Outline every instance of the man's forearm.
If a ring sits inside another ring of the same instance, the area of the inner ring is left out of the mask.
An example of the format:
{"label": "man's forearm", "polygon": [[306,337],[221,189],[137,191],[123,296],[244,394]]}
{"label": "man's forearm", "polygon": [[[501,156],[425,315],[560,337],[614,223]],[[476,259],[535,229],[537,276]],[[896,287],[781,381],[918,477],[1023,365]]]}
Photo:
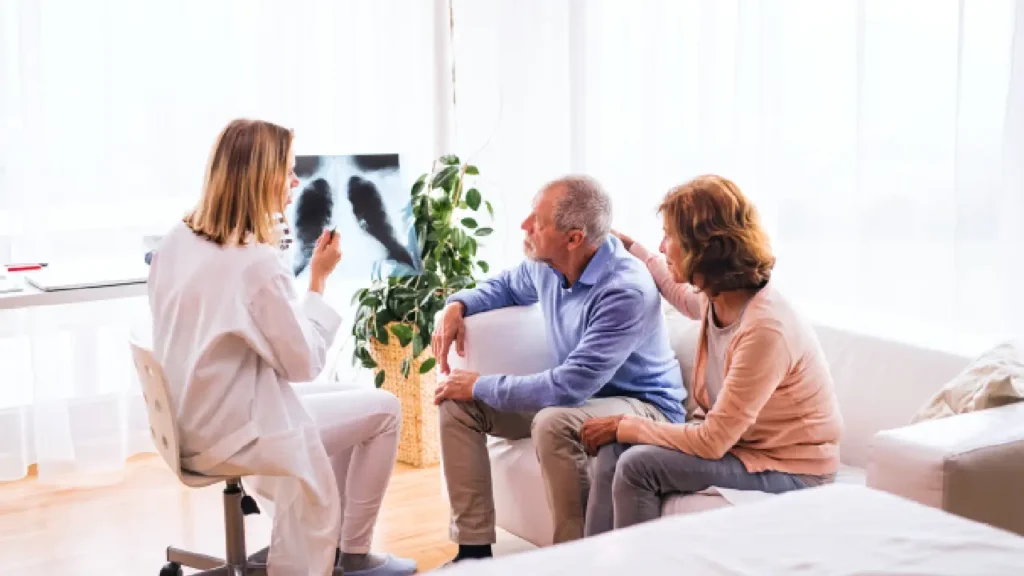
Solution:
{"label": "man's forearm", "polygon": [[469,290],[462,290],[450,296],[447,300],[447,305],[458,305],[462,307],[462,312],[463,316],[470,316],[503,306],[502,301],[496,294],[490,294],[483,292],[479,289],[473,289]]}
{"label": "man's forearm", "polygon": [[491,375],[481,376],[474,385],[473,394],[475,399],[499,411],[516,412],[528,412],[537,411],[543,408],[557,405],[553,394],[548,394],[552,387],[543,385],[542,380],[550,377],[550,373],[539,373],[526,376],[500,375]]}
{"label": "man's forearm", "polygon": [[601,384],[593,385],[601,379],[591,380],[579,377],[578,371],[573,367],[561,367],[529,375],[491,375],[481,376],[474,386],[473,394],[474,398],[498,410],[505,411],[536,411],[546,407],[574,407],[580,405],[600,388]]}
{"label": "man's forearm", "polygon": [[465,309],[465,315],[469,316],[482,312],[512,306],[534,304],[538,299],[528,265],[524,263],[513,269],[504,271],[496,276],[478,284],[476,288],[468,290],[463,290],[449,297],[448,303],[456,301],[464,303]]}

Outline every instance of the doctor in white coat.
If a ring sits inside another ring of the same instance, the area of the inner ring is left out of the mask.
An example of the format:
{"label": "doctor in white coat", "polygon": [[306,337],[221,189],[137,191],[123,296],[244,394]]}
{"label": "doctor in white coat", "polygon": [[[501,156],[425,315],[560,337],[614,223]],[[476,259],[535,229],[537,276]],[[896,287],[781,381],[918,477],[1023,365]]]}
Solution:
{"label": "doctor in white coat", "polygon": [[340,317],[322,298],[327,278],[341,258],[338,236],[329,231],[319,238],[312,260],[309,290],[301,299],[296,293],[293,276],[279,257],[274,215],[283,213],[296,184],[291,130],[261,121],[235,120],[221,132],[210,157],[201,201],[163,240],[153,255],[148,287],[153,320],[153,351],[166,371],[179,424],[183,466],[194,472],[215,475],[240,475],[261,496],[272,502],[273,530],[267,558],[270,575],[321,576],[332,574],[339,564],[347,575],[398,576],[417,571],[413,561],[370,552],[373,529],[395,462],[400,424],[400,407],[396,397],[379,390],[325,392],[299,396],[291,383],[313,381],[326,365],[326,353],[340,325]]}

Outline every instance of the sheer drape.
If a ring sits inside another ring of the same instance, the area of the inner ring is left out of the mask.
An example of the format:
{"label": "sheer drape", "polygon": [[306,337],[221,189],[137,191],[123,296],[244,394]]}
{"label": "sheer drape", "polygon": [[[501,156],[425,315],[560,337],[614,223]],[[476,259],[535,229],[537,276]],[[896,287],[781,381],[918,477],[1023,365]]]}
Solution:
{"label": "sheer drape", "polygon": [[921,343],[972,350],[1016,331],[1024,317],[1014,286],[1020,286],[1024,133],[1024,6],[1012,0],[958,2],[954,0],[788,0],[784,2],[664,0],[543,2],[455,0],[456,97],[460,147],[471,151],[489,141],[479,161],[500,184],[507,207],[507,264],[520,258],[517,225],[541,183],[569,170],[594,174],[606,184],[615,199],[616,226],[655,248],[661,235],[656,206],[667,189],[701,173],[717,172],[732,178],[757,202],[779,256],[775,278],[791,299],[815,319]]}
{"label": "sheer drape", "polygon": [[[429,165],[434,139],[432,3],[410,0],[318,1],[211,1],[139,2],[128,0],[6,0],[0,3],[0,257],[5,261],[55,261],[124,254],[141,259],[143,234],[161,233],[197,200],[205,161],[217,131],[232,118],[248,116],[274,121],[296,129],[296,153],[401,153],[411,175]],[[44,479],[68,470],[120,467],[127,456],[148,446],[148,432],[126,343],[129,328],[147,319],[146,300],[124,301],[0,312],[0,365],[5,369],[0,394],[0,480],[20,477],[33,462]],[[352,287],[333,283],[331,294],[346,305]]]}
{"label": "sheer drape", "polygon": [[[973,349],[1018,330],[1024,311],[1013,289],[1024,281],[1017,265],[1024,236],[1024,8],[1012,0],[854,0],[763,2],[728,0],[454,0],[455,150],[481,167],[480,189],[497,198],[495,231],[482,255],[498,265],[521,259],[519,224],[542,182],[566,172],[588,172],[600,178],[614,195],[617,226],[654,248],[661,232],[655,208],[667,188],[700,173],[719,172],[732,178],[756,200],[776,246],[778,283],[796,304],[820,321],[924,344]],[[434,60],[436,31],[449,32],[430,1],[186,1],[172,2],[9,0],[0,3],[0,256],[6,261],[51,260],[120,253],[138,255],[142,233],[159,233],[196,199],[207,152],[218,129],[233,116],[257,116],[296,128],[298,153],[397,151],[406,155],[411,176],[428,166],[440,132],[435,97],[449,71]],[[69,469],[116,467],[148,442],[124,341],[130,327],[146,317],[144,299],[0,313],[0,480],[18,477],[35,461],[44,477]],[[343,303],[354,286],[337,286],[331,292]]]}

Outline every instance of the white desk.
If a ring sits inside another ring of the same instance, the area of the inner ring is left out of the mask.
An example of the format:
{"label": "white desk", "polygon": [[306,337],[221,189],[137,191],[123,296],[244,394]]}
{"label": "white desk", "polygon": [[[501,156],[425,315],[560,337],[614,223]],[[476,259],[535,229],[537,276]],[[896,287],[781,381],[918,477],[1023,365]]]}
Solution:
{"label": "white desk", "polygon": [[0,294],[0,310],[78,303],[143,296],[147,295],[147,286],[146,282],[91,288],[82,288],[53,291],[42,291],[25,281],[25,272],[7,273],[8,278],[15,279],[24,286],[21,291]]}
{"label": "white desk", "polygon": [[[12,272],[4,274],[10,282],[23,288],[18,291],[0,293],[0,310],[10,310],[20,308],[127,298],[146,295],[144,276],[148,273],[148,266],[139,265],[121,260],[105,260],[97,259],[90,261],[54,263],[50,266],[61,266],[59,271],[71,271],[71,279],[76,281],[80,275],[84,280],[81,285],[101,284],[93,288],[71,288],[64,290],[41,290],[27,280],[33,276],[50,272]],[[128,278],[141,278],[142,282],[130,283],[121,283]],[[112,280],[109,286],[102,286],[103,278]],[[58,284],[63,279],[57,277]]]}

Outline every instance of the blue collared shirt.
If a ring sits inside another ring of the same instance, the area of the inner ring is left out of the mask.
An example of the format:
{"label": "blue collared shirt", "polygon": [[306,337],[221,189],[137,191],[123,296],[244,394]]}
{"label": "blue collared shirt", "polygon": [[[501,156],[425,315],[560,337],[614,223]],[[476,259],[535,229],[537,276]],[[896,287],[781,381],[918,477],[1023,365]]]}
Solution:
{"label": "blue collared shirt", "polygon": [[685,418],[684,400],[686,396],[678,363],[669,344],[658,289],[646,267],[626,251],[618,239],[610,237],[597,251],[577,282],[570,287],[563,275],[546,264],[528,261],[479,284],[475,289],[460,291],[448,299],[464,303],[467,316],[503,307],[529,305],[539,302],[544,312],[548,342],[558,364],[555,368],[531,375],[483,375],[474,385],[474,397],[492,407],[504,411],[536,411],[549,406],[576,407],[592,397],[627,396],[655,405],[671,422],[683,422]]}

